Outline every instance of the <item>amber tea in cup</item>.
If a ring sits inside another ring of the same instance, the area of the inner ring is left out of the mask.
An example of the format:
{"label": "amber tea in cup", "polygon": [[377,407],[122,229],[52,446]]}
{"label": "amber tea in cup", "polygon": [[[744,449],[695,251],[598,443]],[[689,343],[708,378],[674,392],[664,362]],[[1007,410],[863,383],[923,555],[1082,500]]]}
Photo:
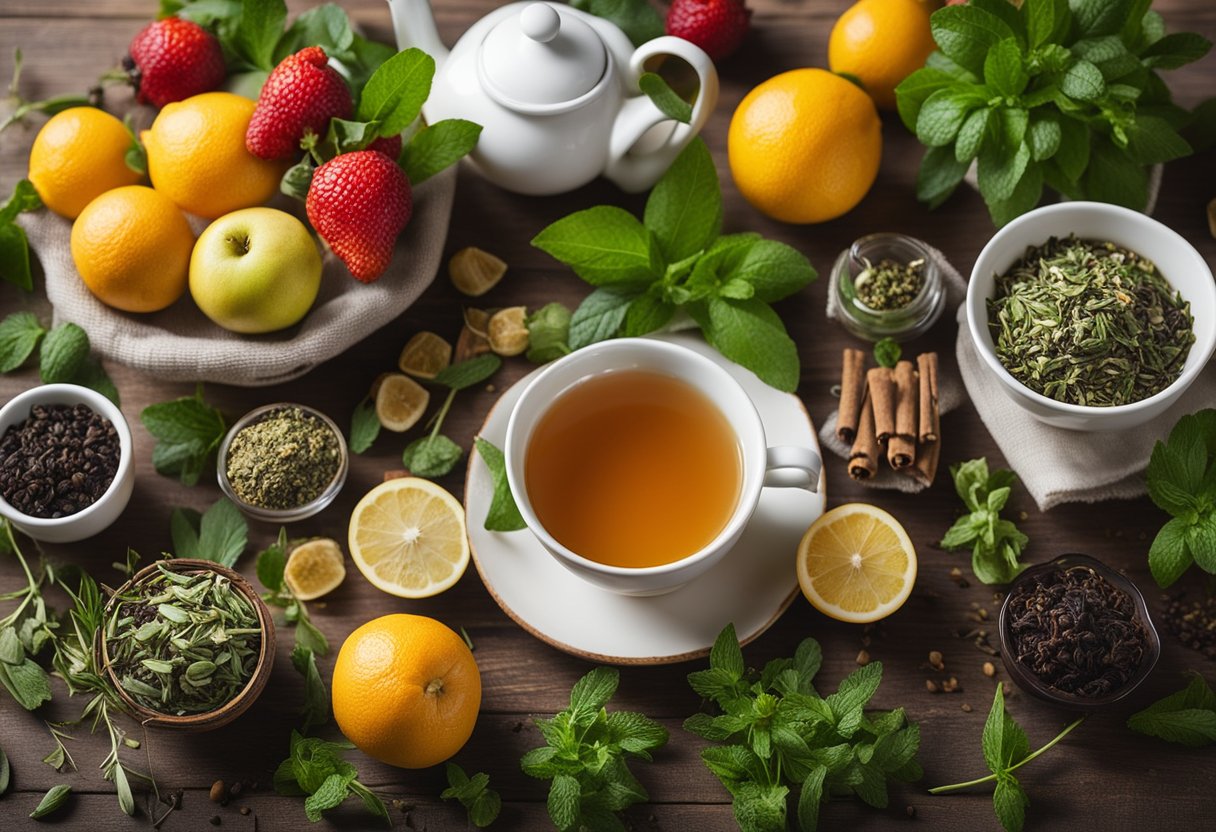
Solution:
{"label": "amber tea in cup", "polygon": [[655,372],[629,369],[593,375],[574,385],[553,401],[533,430],[524,458],[526,487],[537,518],[558,542],[581,556],[608,566],[640,568],[658,566],[678,561],[707,547],[723,530],[735,512],[742,485],[741,452],[736,434],[724,414],[697,388],[681,379]]}

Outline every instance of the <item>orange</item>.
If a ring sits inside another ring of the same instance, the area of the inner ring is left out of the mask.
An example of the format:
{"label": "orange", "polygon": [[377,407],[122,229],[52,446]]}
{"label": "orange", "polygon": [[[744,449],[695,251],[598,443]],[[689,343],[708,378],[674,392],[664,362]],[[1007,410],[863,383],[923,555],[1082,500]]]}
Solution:
{"label": "orange", "polygon": [[187,212],[212,219],[236,210],[262,204],[278,192],[280,180],[287,163],[258,159],[245,148],[245,135],[256,104],[252,100],[228,92],[210,92],[165,105],[150,128],[141,135],[147,151],[149,173],[153,186]]}
{"label": "orange", "polygon": [[924,65],[929,55],[936,47],[931,34],[929,18],[932,10],[927,2],[919,0],[860,0],[841,15],[834,26],[829,39],[829,66],[833,72],[849,74],[859,79],[880,108],[894,109],[896,102],[894,88],[907,76]]}
{"label": "orange", "polygon": [[151,312],[165,308],[177,300],[186,289],[189,262],[194,242],[194,235],[184,215],[166,196],[146,186],[127,186],[107,191],[88,204],[73,224],[70,241],[72,257],[85,284],[104,304],[129,312]]}
{"label": "orange", "polygon": [[820,68],[806,68],[782,73],[758,85],[741,101],[732,118],[728,134],[728,158],[734,182],[744,197],[757,209],[769,216],[788,223],[816,223],[836,218],[853,208],[865,195],[877,176],[882,148],[881,125],[872,100],[852,82]]}
{"label": "orange", "polygon": [[88,203],[105,191],[118,187],[137,184],[143,177],[126,165],[125,156],[134,139],[120,120],[94,107],[74,107],[58,113],[45,123],[34,140],[29,159],[29,178],[45,205],[54,212],[70,219],[76,218]]}
{"label": "orange", "polygon": [[333,715],[343,734],[363,752],[383,762],[405,768],[425,768],[447,760],[462,748],[473,731],[481,701],[481,679],[472,653],[460,636],[434,618],[407,614],[392,614],[373,619],[352,632],[342,646],[335,663],[331,686]]}

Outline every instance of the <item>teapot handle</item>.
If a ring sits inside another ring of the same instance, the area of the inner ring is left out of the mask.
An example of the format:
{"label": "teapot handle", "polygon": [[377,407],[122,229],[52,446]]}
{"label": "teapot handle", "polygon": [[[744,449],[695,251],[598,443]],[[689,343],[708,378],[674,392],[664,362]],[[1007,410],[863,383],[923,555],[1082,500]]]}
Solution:
{"label": "teapot handle", "polygon": [[718,75],[711,59],[703,50],[686,40],[671,36],[663,36],[644,43],[634,51],[625,70],[625,79],[628,89],[637,90],[645,61],[656,55],[673,55],[687,61],[697,74],[700,88],[693,106],[689,125],[675,122],[672,131],[656,148],[634,147],[647,131],[663,121],[672,121],[644,94],[633,95],[625,100],[612,128],[609,147],[609,159],[604,175],[627,192],[641,192],[653,186],[689,142],[701,131],[716,105],[719,91]]}

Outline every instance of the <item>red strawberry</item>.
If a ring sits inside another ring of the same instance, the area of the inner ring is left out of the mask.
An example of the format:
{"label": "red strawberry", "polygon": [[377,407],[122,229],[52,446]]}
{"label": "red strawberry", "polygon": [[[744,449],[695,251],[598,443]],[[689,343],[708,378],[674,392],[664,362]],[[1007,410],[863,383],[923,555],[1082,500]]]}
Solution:
{"label": "red strawberry", "polygon": [[744,7],[744,0],[673,0],[666,18],[666,33],[683,38],[700,47],[715,61],[727,57],[738,48],[748,28],[751,9]]}
{"label": "red strawberry", "polygon": [[366,149],[380,152],[395,160],[400,157],[403,144],[401,135],[398,134],[385,137],[383,136],[379,137],[369,144]]}
{"label": "red strawberry", "polygon": [[246,147],[254,155],[264,159],[288,158],[299,153],[299,143],[307,131],[324,136],[331,117],[347,119],[352,117],[354,109],[352,95],[344,80],[328,63],[323,48],[312,46],[284,58],[269,75],[262,89],[246,134]]}
{"label": "red strawberry", "polygon": [[135,89],[138,102],[158,107],[215,89],[223,82],[226,72],[221,46],[215,36],[195,23],[174,16],[148,23],[133,39],[129,47],[129,53],[123,60],[123,67]]}
{"label": "red strawberry", "polygon": [[306,199],[306,212],[312,226],[348,268],[353,276],[365,283],[376,280],[389,265],[397,236],[409,221],[412,208],[410,183],[401,168],[389,157],[377,151],[363,150],[339,155],[316,169]]}

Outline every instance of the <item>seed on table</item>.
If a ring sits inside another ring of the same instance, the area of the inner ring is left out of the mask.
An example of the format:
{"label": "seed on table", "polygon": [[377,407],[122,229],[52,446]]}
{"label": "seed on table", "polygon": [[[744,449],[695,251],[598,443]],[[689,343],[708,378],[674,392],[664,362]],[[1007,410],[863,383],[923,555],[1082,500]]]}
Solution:
{"label": "seed on table", "polygon": [[943,692],[950,693],[956,692],[962,690],[961,686],[956,677],[951,676],[949,679],[942,683],[942,688]]}
{"label": "seed on table", "polygon": [[856,663],[861,666],[869,665],[871,659],[870,654],[865,649],[861,649],[857,655],[856,659]]}
{"label": "seed on table", "polygon": [[908,818],[915,819],[917,816],[917,812],[916,807],[912,805],[908,805],[905,811]]}
{"label": "seed on table", "polygon": [[970,713],[974,710],[971,705],[967,703],[963,703],[961,706],[961,710],[966,713]]}
{"label": "seed on table", "polygon": [[925,684],[927,691],[931,693],[936,693],[939,691],[939,687],[937,683],[930,679],[926,679]]}
{"label": "seed on table", "polygon": [[216,780],[212,785],[209,792],[210,799],[214,802],[218,803],[225,799],[226,793],[226,787],[223,780]]}
{"label": "seed on table", "polygon": [[990,677],[995,676],[996,670],[995,665],[991,662],[984,662],[982,666],[982,670],[985,676]]}
{"label": "seed on table", "polygon": [[251,813],[251,809],[247,806],[241,806],[239,809],[239,813],[244,816],[247,816]]}
{"label": "seed on table", "polygon": [[928,657],[928,663],[936,670],[940,671],[944,669],[944,664],[943,655],[940,651],[934,650],[929,652]]}
{"label": "seed on table", "polygon": [[214,826],[218,826],[222,824],[221,818],[217,815],[213,815],[209,820],[210,824]]}

